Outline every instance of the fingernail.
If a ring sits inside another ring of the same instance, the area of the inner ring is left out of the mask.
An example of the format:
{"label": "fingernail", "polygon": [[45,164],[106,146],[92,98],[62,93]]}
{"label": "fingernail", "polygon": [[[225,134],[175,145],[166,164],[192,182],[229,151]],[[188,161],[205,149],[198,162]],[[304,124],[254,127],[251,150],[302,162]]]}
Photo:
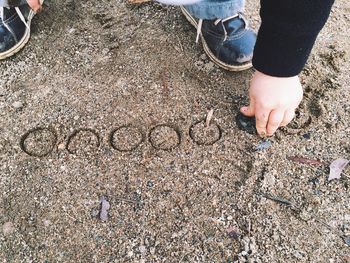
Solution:
{"label": "fingernail", "polygon": [[263,138],[266,137],[266,133],[265,132],[261,132],[259,135]]}
{"label": "fingernail", "polygon": [[242,107],[241,110],[245,112],[246,111],[249,109],[246,107]]}

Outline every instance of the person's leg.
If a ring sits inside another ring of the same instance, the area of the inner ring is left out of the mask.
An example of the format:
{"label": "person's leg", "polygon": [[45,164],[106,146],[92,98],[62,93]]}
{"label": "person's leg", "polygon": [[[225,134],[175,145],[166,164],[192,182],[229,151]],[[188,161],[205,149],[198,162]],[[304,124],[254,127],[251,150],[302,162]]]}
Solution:
{"label": "person's leg", "polygon": [[213,20],[214,19],[224,19],[228,17],[232,16],[238,13],[243,13],[244,9],[245,1],[243,0],[205,0],[189,5],[184,5],[187,11],[193,16],[199,19]]}
{"label": "person's leg", "polygon": [[204,50],[211,60],[221,67],[231,71],[239,71],[247,69],[252,66],[251,61],[253,55],[253,51],[256,39],[256,35],[248,26],[247,22],[242,15],[244,8],[245,0],[204,0],[194,4],[182,6],[181,9],[185,16],[197,29],[197,42],[200,35]]}
{"label": "person's leg", "polygon": [[32,18],[34,17],[35,13],[28,5],[26,0],[0,0],[0,60],[7,58],[15,54],[23,48],[28,41],[30,37],[30,27]]}

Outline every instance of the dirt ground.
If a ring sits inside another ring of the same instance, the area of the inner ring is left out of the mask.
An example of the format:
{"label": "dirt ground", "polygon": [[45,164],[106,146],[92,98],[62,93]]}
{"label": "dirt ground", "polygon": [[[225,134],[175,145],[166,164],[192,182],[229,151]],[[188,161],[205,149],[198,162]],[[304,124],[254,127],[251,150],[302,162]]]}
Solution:
{"label": "dirt ground", "polygon": [[[350,158],[350,79],[349,38],[350,6],[348,0],[337,1],[328,24],[321,33],[307,65],[301,76],[306,91],[295,122],[271,138],[272,147],[258,151],[255,147],[261,143],[260,137],[238,128],[236,117],[239,107],[247,102],[247,90],[252,70],[239,73],[225,72],[210,62],[199,45],[195,43],[195,31],[176,8],[156,4],[130,5],[123,0],[112,1],[106,0],[94,1],[55,0],[46,2],[43,14],[34,18],[31,41],[19,55],[0,63],[0,188],[1,192],[0,213],[0,262],[331,262],[350,262],[350,204],[349,191],[350,167],[346,168],[340,180],[328,181],[328,163],[337,158]],[[258,0],[248,2],[247,13],[253,28],[258,29]],[[293,155],[321,161],[318,165],[303,164],[289,160]],[[208,128],[205,123],[206,114],[213,108],[214,114]],[[99,213],[102,198],[108,218]]]}

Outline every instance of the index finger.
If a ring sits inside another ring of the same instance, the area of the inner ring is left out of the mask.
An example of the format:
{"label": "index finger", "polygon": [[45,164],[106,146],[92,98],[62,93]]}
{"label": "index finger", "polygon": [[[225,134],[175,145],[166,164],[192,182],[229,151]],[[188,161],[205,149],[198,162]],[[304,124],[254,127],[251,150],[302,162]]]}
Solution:
{"label": "index finger", "polygon": [[259,135],[263,137],[267,135],[267,126],[269,117],[271,110],[257,106],[256,107],[255,115],[256,121],[256,128]]}

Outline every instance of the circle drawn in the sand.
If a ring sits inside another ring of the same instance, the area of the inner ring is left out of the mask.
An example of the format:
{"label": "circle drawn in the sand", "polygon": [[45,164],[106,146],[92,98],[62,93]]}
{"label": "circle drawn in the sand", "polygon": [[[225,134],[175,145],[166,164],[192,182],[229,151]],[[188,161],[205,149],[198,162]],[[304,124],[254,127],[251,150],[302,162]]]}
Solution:
{"label": "circle drawn in the sand", "polygon": [[285,127],[284,129],[287,133],[288,134],[297,134],[307,127],[312,123],[312,119],[311,115],[303,113],[299,111],[296,111],[296,113],[295,117],[292,122]]}
{"label": "circle drawn in the sand", "polygon": [[212,145],[214,144],[221,139],[222,135],[222,131],[219,125],[216,124],[212,122],[209,126],[210,127],[206,127],[206,124],[204,120],[195,123],[190,127],[189,134],[191,138],[196,144],[201,145]]}
{"label": "circle drawn in the sand", "polygon": [[149,134],[149,140],[151,144],[155,149],[162,150],[168,150],[168,151],[173,149],[180,145],[181,141],[181,132],[175,127],[171,125],[166,124],[162,124],[156,126],[152,128]]}
{"label": "circle drawn in the sand", "polygon": [[243,113],[238,113],[235,119],[236,121],[236,123],[239,129],[246,132],[250,134],[257,134],[256,127],[256,121],[254,117],[247,117],[242,114]]}
{"label": "circle drawn in the sand", "polygon": [[42,157],[46,156],[51,153],[57,142],[57,137],[56,133],[52,130],[48,128],[45,128],[39,127],[28,131],[28,132],[23,135],[20,142],[20,146],[23,151],[29,155],[35,157]]}
{"label": "circle drawn in the sand", "polygon": [[68,138],[66,148],[69,153],[74,154],[82,153],[85,154],[91,154],[91,153],[96,151],[100,145],[100,138],[97,132],[91,129],[85,128],[81,128],[83,129],[78,129],[73,132]]}
{"label": "circle drawn in the sand", "polygon": [[110,145],[116,150],[122,152],[129,152],[134,150],[138,147],[144,142],[145,138],[145,136],[141,129],[134,127],[130,125],[125,125],[119,127],[111,132],[110,137]]}

